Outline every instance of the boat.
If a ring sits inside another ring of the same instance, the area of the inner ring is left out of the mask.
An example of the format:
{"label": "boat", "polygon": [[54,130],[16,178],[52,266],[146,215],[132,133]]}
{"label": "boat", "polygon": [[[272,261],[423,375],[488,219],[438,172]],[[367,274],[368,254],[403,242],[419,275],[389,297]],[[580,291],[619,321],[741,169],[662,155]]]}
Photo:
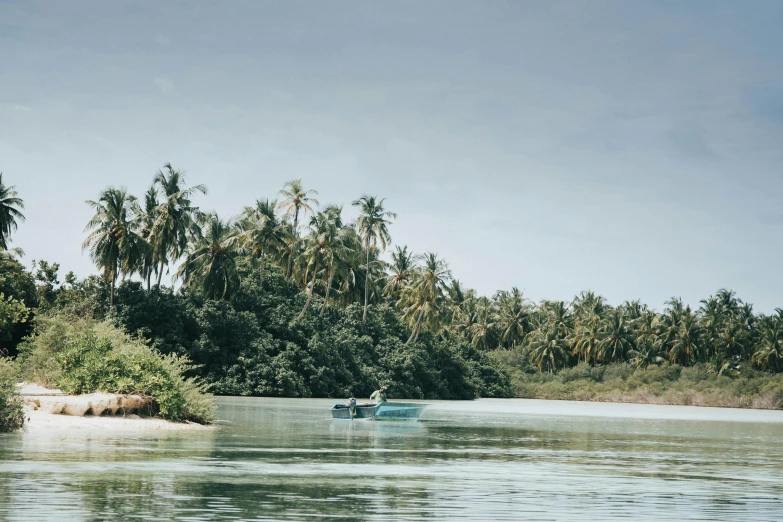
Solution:
{"label": "boat", "polygon": [[[352,418],[371,418],[374,416],[377,405],[373,403],[366,403],[364,404],[357,404],[355,407],[355,413]],[[333,418],[340,419],[351,419],[351,408],[345,404],[336,404],[331,408]]]}
{"label": "boat", "polygon": [[355,408],[355,413],[353,417],[351,415],[351,409],[348,405],[342,404],[337,404],[333,406],[331,410],[333,418],[338,419],[365,418],[388,419],[417,419],[421,416],[428,405],[426,404],[402,402],[385,402],[377,404],[371,403],[357,404]]}

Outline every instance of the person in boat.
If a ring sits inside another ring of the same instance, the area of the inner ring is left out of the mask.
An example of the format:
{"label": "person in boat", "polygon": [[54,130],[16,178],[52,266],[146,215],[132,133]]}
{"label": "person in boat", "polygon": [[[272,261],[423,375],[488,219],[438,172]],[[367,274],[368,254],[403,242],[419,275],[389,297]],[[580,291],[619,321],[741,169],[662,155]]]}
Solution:
{"label": "person in boat", "polygon": [[377,404],[387,402],[386,390],[386,386],[382,386],[379,390],[373,392],[370,398],[370,402]]}

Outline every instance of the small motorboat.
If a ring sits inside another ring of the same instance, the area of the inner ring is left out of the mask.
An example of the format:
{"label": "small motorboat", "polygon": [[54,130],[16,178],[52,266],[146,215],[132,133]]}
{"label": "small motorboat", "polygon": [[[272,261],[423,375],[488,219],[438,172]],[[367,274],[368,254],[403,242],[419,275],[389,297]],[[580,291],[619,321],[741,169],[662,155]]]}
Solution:
{"label": "small motorboat", "polygon": [[365,418],[372,418],[375,414],[376,407],[377,405],[373,403],[366,403],[364,404],[356,404],[355,406],[353,416],[352,414],[350,405],[342,404],[336,404],[331,409],[333,418],[340,419]]}
{"label": "small motorboat", "polygon": [[417,419],[421,416],[428,405],[427,404],[400,402],[384,402],[377,404],[372,403],[356,404],[353,416],[351,415],[351,405],[339,404],[334,405],[331,410],[333,418],[340,419],[356,419],[367,418],[390,419]]}

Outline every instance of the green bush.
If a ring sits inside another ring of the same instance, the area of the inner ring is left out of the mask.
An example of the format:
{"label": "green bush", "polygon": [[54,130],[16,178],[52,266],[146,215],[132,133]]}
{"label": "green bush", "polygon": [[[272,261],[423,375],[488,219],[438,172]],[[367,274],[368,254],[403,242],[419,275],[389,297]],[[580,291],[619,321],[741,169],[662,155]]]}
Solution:
{"label": "green bush", "polygon": [[620,380],[627,380],[634,372],[634,368],[628,364],[622,363],[617,363],[606,366],[602,376],[602,381],[605,382]]}
{"label": "green bush", "polygon": [[[646,369],[637,369],[634,374],[634,376],[639,378],[640,381],[646,384],[663,381],[675,381],[679,379],[683,368],[676,364],[665,363],[660,366],[649,365]],[[688,370],[691,368],[687,368],[684,370]]]}
{"label": "green bush", "polygon": [[23,402],[16,385],[18,375],[17,368],[13,361],[3,356],[0,360],[0,432],[7,432],[14,431],[23,427],[24,419]]}
{"label": "green bush", "polygon": [[188,360],[173,354],[161,355],[142,342],[135,340],[109,323],[93,323],[89,321],[71,321],[59,316],[40,323],[35,335],[20,346],[20,362],[23,374],[30,380],[49,386],[55,386],[67,393],[76,394],[101,392],[144,395],[153,398],[154,412],[162,418],[176,421],[211,422],[213,418],[213,405],[202,384],[195,379],[184,375],[192,368]]}
{"label": "green bush", "polygon": [[588,380],[592,381],[596,380],[600,381],[601,378],[595,379],[596,373],[593,372],[593,368],[588,364],[584,362],[580,362],[577,366],[571,368],[567,368],[560,371],[557,374],[561,382],[565,383],[576,380]]}

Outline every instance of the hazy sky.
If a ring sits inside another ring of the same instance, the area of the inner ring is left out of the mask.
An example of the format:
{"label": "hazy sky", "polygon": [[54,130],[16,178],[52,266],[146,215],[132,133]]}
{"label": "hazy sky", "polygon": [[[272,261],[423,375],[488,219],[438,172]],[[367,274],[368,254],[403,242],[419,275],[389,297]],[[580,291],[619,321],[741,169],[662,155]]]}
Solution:
{"label": "hazy sky", "polygon": [[355,216],[349,202],[364,193],[381,195],[399,216],[392,229],[394,243],[441,253],[459,280],[485,294],[516,285],[531,299],[568,299],[581,290],[594,289],[614,304],[637,297],[657,308],[673,295],[694,304],[725,286],[766,313],[783,304],[783,207],[783,3],[775,1],[544,1],[187,1],[109,2],[0,0],[0,170],[25,200],[27,219],[12,242],[26,251],[25,262],[44,258],[84,276],[95,270],[80,248],[90,210],[84,202],[109,185],[124,185],[140,196],[166,161],[186,171],[189,183],[207,183],[209,195],[199,200],[203,208],[232,216],[257,198],[273,196],[288,179],[299,178],[320,192],[321,203],[346,203],[346,217]]}

